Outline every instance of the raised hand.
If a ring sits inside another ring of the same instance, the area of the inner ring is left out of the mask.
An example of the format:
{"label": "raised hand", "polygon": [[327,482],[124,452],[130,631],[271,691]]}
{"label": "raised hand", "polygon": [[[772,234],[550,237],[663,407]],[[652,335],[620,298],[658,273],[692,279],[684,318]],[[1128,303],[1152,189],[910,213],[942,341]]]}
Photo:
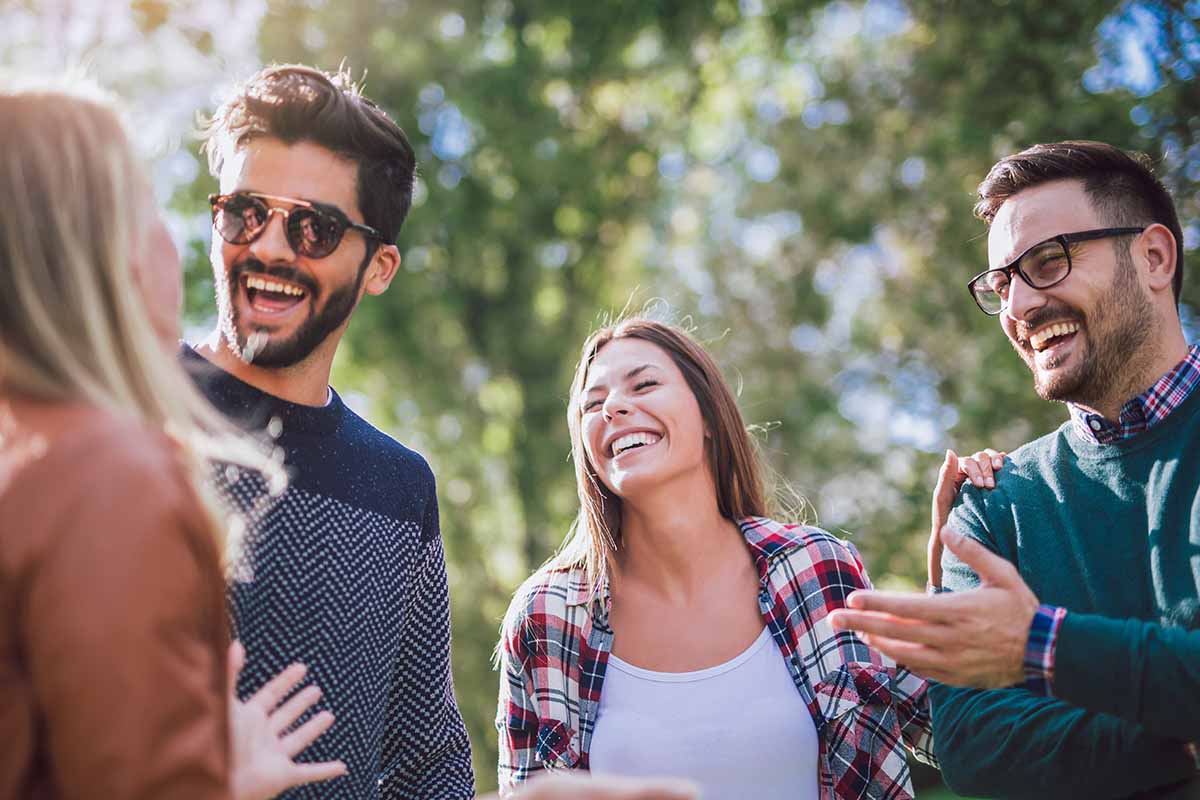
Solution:
{"label": "raised hand", "polygon": [[977,488],[995,488],[994,473],[1002,467],[1007,453],[988,448],[961,459],[953,450],[947,450],[945,459],[940,469],[931,504],[931,529],[927,552],[928,588],[940,588],[942,579],[941,562],[943,547],[940,534],[948,520],[950,511],[962,484],[969,478]]}
{"label": "raised hand", "polygon": [[834,610],[829,617],[834,629],[858,631],[866,643],[924,677],[954,685],[990,689],[1014,685],[1024,680],[1023,660],[1031,623],[1039,603],[1014,566],[979,543],[946,527],[941,533],[945,545],[980,577],[980,586],[968,591],[927,596],[913,593],[877,591],[856,591],[847,598],[848,608]]}
{"label": "raised hand", "polygon": [[280,706],[281,701],[303,680],[307,670],[303,664],[294,664],[286,668],[244,702],[236,696],[237,679],[245,662],[245,650],[236,640],[230,647],[228,661],[230,694],[229,703],[233,762],[231,784],[235,800],[266,800],[293,786],[326,780],[346,774],[347,768],[343,762],[300,763],[293,760],[332,726],[334,719],[330,711],[321,711],[293,730],[288,729],[321,698],[320,689],[314,685],[303,688]]}

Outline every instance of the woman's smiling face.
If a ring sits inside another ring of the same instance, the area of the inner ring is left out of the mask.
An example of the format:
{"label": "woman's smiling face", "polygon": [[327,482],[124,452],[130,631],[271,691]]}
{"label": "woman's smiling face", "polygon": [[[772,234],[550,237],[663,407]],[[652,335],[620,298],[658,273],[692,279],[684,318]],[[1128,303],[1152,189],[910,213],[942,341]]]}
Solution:
{"label": "woman's smiling face", "polygon": [[707,470],[705,442],[706,430],[698,403],[685,378],[667,352],[655,344],[636,338],[618,338],[603,345],[590,364],[580,402],[581,426],[585,450],[592,468],[611,492],[624,499],[700,470]]}

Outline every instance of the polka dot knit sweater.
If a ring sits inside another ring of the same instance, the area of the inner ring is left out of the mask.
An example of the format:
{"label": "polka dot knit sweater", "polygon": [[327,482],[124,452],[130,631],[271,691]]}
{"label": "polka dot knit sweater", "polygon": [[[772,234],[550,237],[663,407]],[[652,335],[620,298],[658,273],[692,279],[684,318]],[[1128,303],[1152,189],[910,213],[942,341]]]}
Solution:
{"label": "polka dot knit sweater", "polygon": [[249,525],[229,589],[234,632],[247,648],[248,659],[237,689],[245,698],[291,662],[303,662],[324,694],[318,708],[330,708],[336,719],[333,728],[302,755],[302,761],[344,760],[350,775],[289,791],[284,798],[380,798],[450,800],[474,796],[468,735],[454,698],[449,655],[450,637],[448,591],[433,475],[425,459],[379,431],[349,409],[336,393],[323,409],[293,404],[262,392],[219,369],[185,346],[181,359],[211,402],[245,428],[269,432],[285,455],[290,484],[282,498],[265,505],[262,479],[229,467],[217,477],[223,495],[241,512]]}

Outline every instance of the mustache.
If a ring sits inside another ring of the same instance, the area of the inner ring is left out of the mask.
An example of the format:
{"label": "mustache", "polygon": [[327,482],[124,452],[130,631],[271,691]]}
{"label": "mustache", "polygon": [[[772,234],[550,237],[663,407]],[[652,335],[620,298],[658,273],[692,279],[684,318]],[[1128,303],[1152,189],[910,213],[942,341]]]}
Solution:
{"label": "mustache", "polygon": [[256,258],[249,257],[232,265],[230,272],[230,284],[236,284],[243,275],[249,275],[253,274],[277,278],[291,282],[305,288],[313,298],[317,295],[319,287],[316,281],[310,276],[292,267],[280,265],[268,266]]}
{"label": "mustache", "polygon": [[1063,322],[1068,321],[1077,322],[1082,325],[1084,321],[1083,316],[1074,310],[1064,305],[1044,307],[1030,314],[1015,324],[1015,331],[1019,342],[1025,345],[1029,343],[1031,333],[1049,322]]}

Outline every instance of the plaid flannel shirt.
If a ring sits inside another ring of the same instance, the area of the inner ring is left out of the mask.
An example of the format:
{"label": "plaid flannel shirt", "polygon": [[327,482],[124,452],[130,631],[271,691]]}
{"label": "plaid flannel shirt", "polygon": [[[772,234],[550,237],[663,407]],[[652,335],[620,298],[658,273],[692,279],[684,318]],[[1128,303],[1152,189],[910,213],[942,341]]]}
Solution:
{"label": "plaid flannel shirt", "polygon": [[[814,722],[819,738],[819,783],[822,800],[885,798],[897,800],[914,796],[904,745],[923,761],[936,765],[925,682],[864,644],[850,632],[835,632],[827,619],[830,611],[842,607],[851,591],[871,587],[854,546],[818,529],[751,517],[738,522],[761,578],[758,606]],[[608,625],[609,585],[590,586],[582,569],[540,571],[518,591],[513,615],[504,631],[499,650],[501,675],[497,728],[499,732],[499,785],[505,796],[541,768],[588,769],[590,744],[614,633]]]}
{"label": "plaid flannel shirt", "polygon": [[1145,431],[1166,418],[1184,401],[1200,382],[1200,344],[1192,344],[1184,359],[1148,389],[1125,403],[1120,410],[1118,422],[1114,423],[1099,414],[1074,404],[1069,404],[1074,429],[1081,438],[1101,444],[1107,444],[1127,439]]}
{"label": "plaid flannel shirt", "polygon": [[[1069,405],[1074,430],[1083,439],[1101,444],[1108,444],[1126,440],[1146,431],[1165,419],[1185,401],[1200,383],[1200,344],[1192,344],[1182,361],[1145,391],[1125,403],[1119,413],[1119,420],[1115,423],[1094,412],[1073,404]],[[1053,676],[1058,632],[1067,613],[1067,609],[1041,604],[1032,620],[1024,658],[1025,687],[1038,694],[1049,696],[1053,691]]]}

